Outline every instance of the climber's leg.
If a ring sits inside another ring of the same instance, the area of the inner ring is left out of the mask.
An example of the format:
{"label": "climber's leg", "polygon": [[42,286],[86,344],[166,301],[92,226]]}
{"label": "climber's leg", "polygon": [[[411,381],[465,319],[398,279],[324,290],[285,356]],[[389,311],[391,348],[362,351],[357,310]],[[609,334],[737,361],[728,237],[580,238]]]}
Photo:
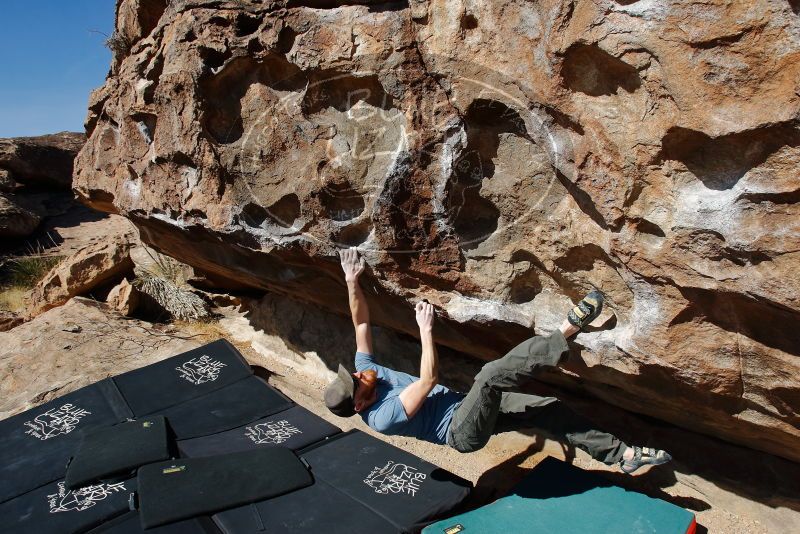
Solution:
{"label": "climber's leg", "polygon": [[622,461],[624,453],[629,447],[614,435],[597,429],[592,422],[573,411],[563,403],[552,397],[541,397],[519,393],[510,392],[502,394],[501,405],[495,432],[497,433],[525,428],[535,429],[557,440],[566,442],[586,452],[595,459],[610,465]]}
{"label": "climber's leg", "polygon": [[536,336],[518,345],[501,358],[485,364],[475,378],[475,382],[465,398],[454,412],[448,435],[448,444],[461,452],[471,452],[482,448],[493,433],[500,407],[503,392],[519,386],[523,382],[531,378],[543,368],[556,366],[568,349],[567,343],[563,333],[558,330],[548,336]]}

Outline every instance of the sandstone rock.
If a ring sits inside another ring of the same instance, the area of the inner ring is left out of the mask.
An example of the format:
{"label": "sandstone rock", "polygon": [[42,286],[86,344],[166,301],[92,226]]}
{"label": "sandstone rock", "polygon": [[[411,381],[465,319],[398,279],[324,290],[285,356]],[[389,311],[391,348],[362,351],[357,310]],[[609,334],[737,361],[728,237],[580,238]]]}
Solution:
{"label": "sandstone rock", "polygon": [[[308,303],[300,302],[285,296],[269,293],[260,298],[241,297],[239,303],[223,305],[231,308],[220,310],[224,317],[219,322],[231,338],[240,343],[248,343],[260,354],[275,358],[282,364],[305,376],[327,383],[334,377],[334,371],[340,363],[349,368],[353,367],[355,340],[351,320]],[[375,351],[381,363],[394,369],[414,375],[418,374],[419,358],[422,348],[417,340],[390,330],[375,326],[372,330]],[[442,346],[440,372],[446,385],[459,391],[467,392],[483,362]]]}
{"label": "sandstone rock", "polygon": [[13,202],[12,197],[0,193],[0,237],[8,238],[11,237],[15,238],[24,237],[31,234],[38,226],[41,220],[38,215]]}
{"label": "sandstone rock", "polygon": [[[198,346],[195,340],[184,339],[179,335],[170,334],[146,322],[126,319],[103,304],[78,297],[59,307],[46,312],[28,322],[0,335],[0,420],[99,380],[152,363]],[[63,331],[65,324],[79,325],[80,329],[77,333]]]}
{"label": "sandstone rock", "polygon": [[32,137],[6,138],[0,139],[0,168],[5,169],[14,173],[14,177],[18,182],[65,189],[69,189],[72,181],[73,161],[77,153],[85,142],[85,135],[81,133],[69,132]]}
{"label": "sandstone rock", "polygon": [[18,315],[12,312],[4,311],[0,311],[0,332],[4,332],[9,330],[23,323],[23,319]]}
{"label": "sandstone rock", "polygon": [[786,1],[706,2],[698,18],[694,2],[513,0],[474,4],[452,0],[364,5],[338,2],[189,0],[168,3],[120,0],[116,28],[126,27],[132,46],[115,56],[113,75],[90,97],[87,142],[76,160],[75,192],[92,206],[131,217],[150,246],[184,261],[218,285],[270,289],[346,314],[347,303],[335,251],[344,246],[360,246],[371,265],[364,277],[375,323],[414,334],[413,304],[423,296],[441,308],[438,342],[481,359],[493,359],[535,330],[552,331],[574,299],[593,287],[603,288],[616,319],[612,329],[579,335],[569,369],[546,379],[585,391],[632,410],[800,462],[800,358],[800,299],[800,203],[797,78],[800,73],[800,20]]}
{"label": "sandstone rock", "polygon": [[125,316],[131,316],[138,306],[140,297],[137,289],[124,278],[118,285],[111,289],[106,299],[108,305]]}
{"label": "sandstone rock", "polygon": [[92,290],[111,283],[131,273],[133,269],[130,253],[131,243],[121,238],[117,238],[91,245],[65,258],[48,273],[31,292],[28,314],[32,317],[52,308],[63,304],[74,296],[85,295]]}
{"label": "sandstone rock", "polygon": [[0,169],[0,193],[5,193],[12,192],[18,185],[14,179],[12,174],[8,170],[4,169]]}

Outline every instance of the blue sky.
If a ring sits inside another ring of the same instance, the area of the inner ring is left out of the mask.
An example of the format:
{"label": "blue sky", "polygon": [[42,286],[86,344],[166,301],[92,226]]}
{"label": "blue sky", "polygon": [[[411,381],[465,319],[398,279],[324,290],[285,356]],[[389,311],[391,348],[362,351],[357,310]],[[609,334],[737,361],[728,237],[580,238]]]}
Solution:
{"label": "blue sky", "polygon": [[111,53],[104,45],[106,37],[98,31],[111,36],[114,24],[114,0],[1,0],[0,5],[0,137],[31,136],[67,130],[82,131],[90,91],[102,85],[110,65]]}

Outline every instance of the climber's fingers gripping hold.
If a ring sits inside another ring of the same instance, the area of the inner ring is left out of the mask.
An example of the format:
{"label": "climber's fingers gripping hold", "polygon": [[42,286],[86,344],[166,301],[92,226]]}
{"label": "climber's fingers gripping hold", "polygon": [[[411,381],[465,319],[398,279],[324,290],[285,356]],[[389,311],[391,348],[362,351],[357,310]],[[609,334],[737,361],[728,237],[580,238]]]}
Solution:
{"label": "climber's fingers gripping hold", "polygon": [[433,305],[425,300],[418,302],[415,308],[417,322],[421,331],[431,331],[432,329],[435,315]]}
{"label": "climber's fingers gripping hold", "polygon": [[351,247],[348,249],[339,250],[341,265],[347,281],[356,281],[363,272],[365,268],[366,264],[364,257],[359,257],[358,251],[356,247]]}

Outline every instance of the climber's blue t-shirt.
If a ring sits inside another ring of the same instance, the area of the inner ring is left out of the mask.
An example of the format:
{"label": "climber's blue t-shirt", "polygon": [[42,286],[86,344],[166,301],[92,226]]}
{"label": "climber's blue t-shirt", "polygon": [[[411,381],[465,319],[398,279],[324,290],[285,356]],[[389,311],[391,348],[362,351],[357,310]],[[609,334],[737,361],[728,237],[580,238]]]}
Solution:
{"label": "climber's blue t-shirt", "polygon": [[412,418],[408,419],[398,395],[409,385],[418,380],[416,377],[375,364],[372,356],[358,351],[355,357],[355,365],[357,372],[373,368],[377,373],[378,383],[376,387],[377,397],[375,403],[360,413],[365,423],[376,431],[389,435],[399,435],[412,437],[439,444],[445,444],[447,431],[450,425],[456,405],[464,398],[463,394],[452,391],[442,385],[436,385],[428,395],[424,403]]}

